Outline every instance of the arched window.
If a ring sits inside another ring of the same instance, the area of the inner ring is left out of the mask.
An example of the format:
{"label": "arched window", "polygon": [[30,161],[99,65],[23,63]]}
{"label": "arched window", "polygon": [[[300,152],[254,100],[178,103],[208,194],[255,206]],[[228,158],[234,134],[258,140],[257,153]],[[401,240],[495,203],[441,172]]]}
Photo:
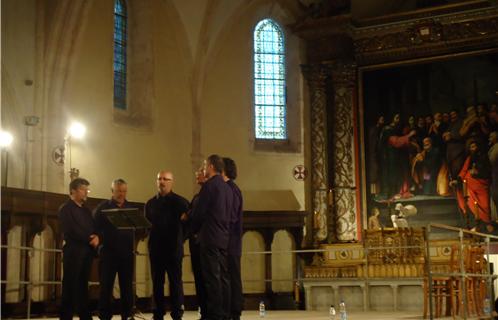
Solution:
{"label": "arched window", "polygon": [[254,31],[254,90],[255,112],[255,135],[256,139],[287,139],[286,114],[285,48],[284,43],[284,35],[279,25],[271,19],[264,19],[257,24]]}
{"label": "arched window", "polygon": [[127,55],[126,51],[127,45],[127,9],[125,0],[115,0],[114,9],[114,62],[113,66],[114,72],[114,107],[119,109],[126,110],[127,106],[126,107],[127,69]]}

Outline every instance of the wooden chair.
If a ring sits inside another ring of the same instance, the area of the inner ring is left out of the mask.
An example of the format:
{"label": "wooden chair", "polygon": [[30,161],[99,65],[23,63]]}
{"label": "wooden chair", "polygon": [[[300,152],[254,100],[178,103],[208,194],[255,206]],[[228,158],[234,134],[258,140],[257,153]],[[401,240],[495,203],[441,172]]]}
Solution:
{"label": "wooden chair", "polygon": [[[434,314],[435,318],[443,317],[443,305],[445,308],[444,316],[452,316],[454,319],[460,310],[460,283],[458,277],[452,276],[438,276],[436,277],[432,277],[432,296],[434,300]],[[450,260],[449,264],[444,272],[459,272],[459,262],[458,258],[459,254],[459,250],[457,246],[452,246]],[[427,318],[429,301],[429,286],[428,275],[426,275],[424,281],[424,311],[423,315],[424,319]]]}

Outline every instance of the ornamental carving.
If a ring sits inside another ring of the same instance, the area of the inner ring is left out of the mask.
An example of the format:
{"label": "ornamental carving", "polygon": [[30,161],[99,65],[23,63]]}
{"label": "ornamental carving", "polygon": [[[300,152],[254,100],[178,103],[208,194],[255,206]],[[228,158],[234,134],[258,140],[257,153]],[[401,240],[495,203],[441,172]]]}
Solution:
{"label": "ornamental carving", "polygon": [[332,75],[335,107],[334,118],[333,144],[334,148],[333,158],[330,163],[333,165],[334,193],[335,197],[334,202],[335,206],[336,232],[336,236],[339,241],[349,241],[357,239],[356,231],[357,227],[356,218],[355,170],[354,155],[353,113],[354,89],[356,78],[356,65],[353,63],[339,63],[334,65]]}
{"label": "ornamental carving", "polygon": [[326,92],[326,79],[328,75],[328,67],[323,65],[315,65],[311,66],[302,66],[303,73],[308,82],[310,92],[311,104],[311,155],[312,199],[314,216],[314,227],[316,230],[315,238],[319,241],[324,241],[327,237],[327,173],[327,137]]}
{"label": "ornamental carving", "polygon": [[[473,13],[461,13],[450,16],[419,20],[415,22],[393,24],[388,27],[371,27],[354,30],[354,49],[357,60],[366,63],[381,60],[393,60],[393,58],[406,58],[414,56],[425,56],[429,51],[432,55],[440,52],[451,51],[463,46],[471,45],[475,47],[490,47],[498,45],[498,11],[494,9],[486,9]],[[378,59],[382,55],[386,58]]]}

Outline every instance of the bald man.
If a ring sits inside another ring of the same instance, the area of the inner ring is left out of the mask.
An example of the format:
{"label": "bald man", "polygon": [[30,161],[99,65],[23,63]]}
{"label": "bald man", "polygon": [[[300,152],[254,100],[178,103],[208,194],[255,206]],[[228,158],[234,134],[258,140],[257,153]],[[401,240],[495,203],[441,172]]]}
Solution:
{"label": "bald man", "polygon": [[150,232],[148,245],[153,285],[154,308],[153,315],[153,320],[162,320],[165,314],[164,301],[164,293],[165,273],[169,274],[168,275],[171,302],[171,317],[176,320],[182,318],[184,310],[184,299],[182,277],[183,244],[184,240],[183,223],[181,219],[182,214],[186,213],[190,204],[186,199],[172,191],[174,180],[172,172],[168,171],[162,171],[157,174],[157,185],[158,193],[148,201],[145,206],[145,215],[152,225]]}

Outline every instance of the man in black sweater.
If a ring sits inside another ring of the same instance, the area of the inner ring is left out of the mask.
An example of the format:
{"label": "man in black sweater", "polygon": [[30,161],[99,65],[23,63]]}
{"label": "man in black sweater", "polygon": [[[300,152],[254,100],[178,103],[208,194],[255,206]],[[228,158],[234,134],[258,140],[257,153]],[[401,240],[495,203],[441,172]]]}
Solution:
{"label": "man in black sweater", "polygon": [[165,271],[168,275],[172,310],[171,311],[171,317],[176,320],[182,318],[184,311],[184,299],[182,277],[182,265],[184,234],[182,217],[188,211],[189,203],[186,199],[177,194],[172,191],[173,183],[173,174],[168,171],[160,171],[157,176],[157,181],[158,193],[148,201],[145,206],[145,215],[152,225],[150,232],[148,245],[153,285],[153,294],[155,305],[153,316],[153,320],[162,320],[165,314],[164,303],[164,293]]}
{"label": "man in black sweater", "polygon": [[227,254],[227,267],[229,276],[230,288],[230,297],[229,312],[231,320],[240,320],[243,304],[243,297],[241,273],[242,232],[243,234],[242,225],[242,206],[243,202],[242,195],[240,190],[234,181],[237,176],[237,170],[235,162],[229,158],[223,158],[224,165],[223,176],[224,181],[229,185],[232,191],[233,200],[230,218],[229,239]]}
{"label": "man in black sweater", "polygon": [[133,284],[134,256],[133,251],[134,247],[132,230],[119,230],[110,222],[102,211],[107,209],[128,208],[134,208],[126,199],[127,191],[127,183],[122,179],[117,179],[112,182],[111,188],[112,196],[110,200],[103,201],[95,210],[95,219],[98,231],[102,236],[102,241],[103,245],[100,257],[100,288],[99,307],[100,319],[105,320],[110,320],[113,316],[111,306],[113,289],[116,273],[118,274],[120,291],[121,307],[121,318],[125,320],[132,316],[133,300]]}
{"label": "man in black sweater", "polygon": [[194,233],[198,233],[198,237],[200,245],[200,258],[202,266],[202,275],[204,282],[204,287],[206,291],[207,319],[212,320],[221,320],[229,317],[227,313],[230,291],[227,270],[227,252],[229,237],[229,228],[232,203],[232,191],[228,184],[224,182],[221,176],[224,167],[222,159],[217,155],[210,155],[205,162],[206,181],[203,185],[199,193],[198,200],[191,213],[192,219],[192,228]]}
{"label": "man in black sweater", "polygon": [[88,283],[92,260],[95,254],[95,250],[99,244],[99,238],[97,234],[96,227],[92,215],[91,210],[84,205],[87,198],[89,182],[85,179],[81,178],[76,178],[69,184],[70,199],[59,208],[59,219],[65,242],[63,249],[63,271],[60,319],[65,320],[71,320],[75,310],[81,320],[89,320],[92,318],[89,310],[88,301]]}
{"label": "man in black sweater", "polygon": [[[191,261],[191,265],[195,283],[196,295],[198,304],[200,311],[200,320],[205,320],[207,313],[206,297],[206,293],[204,285],[204,281],[202,277],[202,265],[200,259],[200,246],[198,237],[198,233],[191,232],[191,228],[189,228],[189,245]],[[205,182],[204,169],[202,168],[195,172],[196,179],[196,183],[200,186]],[[190,204],[190,208],[187,219],[189,224],[191,219],[191,214],[197,204],[198,198],[198,194],[195,194]]]}

